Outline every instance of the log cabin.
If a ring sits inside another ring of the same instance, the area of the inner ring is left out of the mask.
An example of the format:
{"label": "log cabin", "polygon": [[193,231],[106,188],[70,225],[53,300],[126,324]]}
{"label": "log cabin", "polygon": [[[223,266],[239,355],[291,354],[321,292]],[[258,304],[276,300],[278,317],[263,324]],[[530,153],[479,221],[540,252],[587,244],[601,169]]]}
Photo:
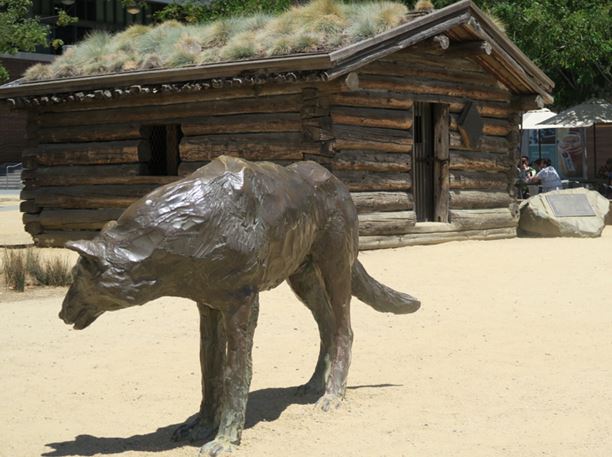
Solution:
{"label": "log cabin", "polygon": [[117,218],[127,206],[156,187],[185,176],[221,154],[284,164],[304,160],[320,162],[348,185],[359,213],[361,250],[468,239],[496,239],[516,236],[517,221],[512,193],[521,112],[551,103],[553,83],[471,0],[464,0],[444,8],[424,13],[410,13],[404,23],[371,37],[330,50],[184,66],[13,82],[0,88],[0,98],[14,109],[26,111],[28,118],[28,147],[23,152],[24,171],[21,209],[25,226],[38,246],[62,246],[68,240],[92,238],[106,222]]}

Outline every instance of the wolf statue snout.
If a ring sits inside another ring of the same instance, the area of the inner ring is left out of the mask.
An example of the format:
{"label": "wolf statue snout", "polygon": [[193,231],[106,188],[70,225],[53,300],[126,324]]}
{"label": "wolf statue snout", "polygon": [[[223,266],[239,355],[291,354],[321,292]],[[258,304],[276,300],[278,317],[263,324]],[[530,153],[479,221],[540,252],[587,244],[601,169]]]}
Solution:
{"label": "wolf statue snout", "polygon": [[114,224],[108,224],[94,241],[72,243],[67,246],[82,255],[75,270],[75,280],[64,301],[60,317],[77,329],[88,327],[102,312],[143,304],[160,296],[180,296],[195,300],[200,311],[202,387],[203,400],[198,415],[174,431],[173,439],[209,440],[200,451],[203,456],[220,456],[240,442],[251,375],[251,352],[259,305],[258,292],[272,288],[286,280],[299,299],[310,309],[318,325],[320,336],[320,353],[313,375],[299,392],[320,392],[319,406],[325,410],[338,404],[344,397],[351,355],[352,335],[349,306],[352,295],[379,311],[403,314],[416,311],[421,303],[414,297],[388,288],[371,277],[358,260],[358,221],[355,207],[345,185],[324,168],[314,162],[299,162],[286,167],[264,162],[253,163],[236,158],[220,157],[183,179],[159,188],[130,206]]}

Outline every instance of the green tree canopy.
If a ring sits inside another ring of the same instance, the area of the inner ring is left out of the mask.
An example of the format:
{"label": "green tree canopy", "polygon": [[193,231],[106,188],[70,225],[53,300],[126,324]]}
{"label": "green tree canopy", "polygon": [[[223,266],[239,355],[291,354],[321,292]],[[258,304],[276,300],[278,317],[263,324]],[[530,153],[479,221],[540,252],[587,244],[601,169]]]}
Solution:
{"label": "green tree canopy", "polygon": [[[30,17],[31,0],[0,0],[0,53],[7,54],[13,54],[19,51],[34,51],[37,45],[46,44],[48,32],[48,27],[39,23],[37,19]],[[8,73],[4,67],[0,63],[0,81],[8,79]]]}
{"label": "green tree canopy", "polygon": [[[563,108],[576,104],[593,97],[610,97],[612,93],[612,70],[610,57],[612,53],[612,27],[611,12],[612,2],[603,0],[475,0],[480,7],[500,19],[506,25],[506,32],[510,39],[538,65],[556,84],[554,94],[556,107]],[[433,0],[438,8],[454,3],[454,0]]]}

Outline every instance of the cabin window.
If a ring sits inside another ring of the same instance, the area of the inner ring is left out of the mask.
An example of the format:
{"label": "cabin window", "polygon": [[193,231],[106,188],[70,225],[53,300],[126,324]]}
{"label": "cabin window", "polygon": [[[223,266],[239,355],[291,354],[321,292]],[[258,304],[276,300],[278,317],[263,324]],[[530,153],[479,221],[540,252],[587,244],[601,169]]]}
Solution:
{"label": "cabin window", "polygon": [[449,154],[448,148],[449,140],[449,114],[448,105],[422,102],[414,102],[413,143],[413,166],[412,170],[414,206],[416,214],[417,222],[448,222],[449,176],[448,170]]}
{"label": "cabin window", "polygon": [[150,156],[148,162],[148,170],[150,175],[161,176],[174,176],[178,175],[179,155],[179,147],[182,136],[180,125],[158,125],[148,126],[143,128],[143,136],[149,149]]}

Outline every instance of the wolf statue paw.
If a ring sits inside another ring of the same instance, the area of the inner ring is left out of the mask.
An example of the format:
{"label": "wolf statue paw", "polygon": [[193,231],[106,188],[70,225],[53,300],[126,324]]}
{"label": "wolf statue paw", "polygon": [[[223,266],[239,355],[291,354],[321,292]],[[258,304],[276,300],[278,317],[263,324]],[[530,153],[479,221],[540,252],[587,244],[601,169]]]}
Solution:
{"label": "wolf statue paw", "polygon": [[327,412],[331,410],[336,409],[340,407],[343,398],[339,395],[331,394],[325,394],[317,401],[316,406],[319,409],[325,412]]}
{"label": "wolf statue paw", "polygon": [[234,445],[226,438],[216,438],[215,440],[211,441],[200,448],[199,455],[201,457],[222,457],[230,455],[234,449]]}
{"label": "wolf statue paw", "polygon": [[176,442],[180,441],[203,442],[210,440],[216,434],[216,429],[211,425],[201,420],[199,414],[188,420],[183,424],[176,428],[172,435],[171,439]]}

